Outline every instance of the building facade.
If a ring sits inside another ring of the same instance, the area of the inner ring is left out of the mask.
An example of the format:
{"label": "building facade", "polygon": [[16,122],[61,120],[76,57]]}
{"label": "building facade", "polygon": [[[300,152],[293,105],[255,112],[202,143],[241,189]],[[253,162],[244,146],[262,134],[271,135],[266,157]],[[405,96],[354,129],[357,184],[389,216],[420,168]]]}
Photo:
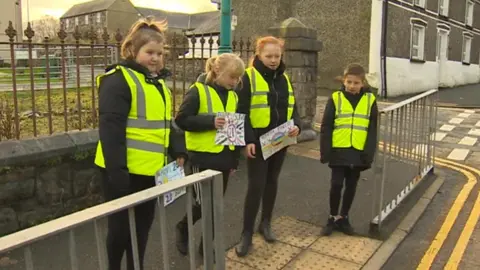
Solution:
{"label": "building facade", "polygon": [[148,16],[153,16],[160,20],[165,19],[168,21],[168,27],[170,32],[183,32],[193,30],[207,20],[219,13],[218,11],[193,14],[179,13],[134,6],[129,0],[95,0],[83,3],[72,6],[60,19],[67,32],[74,32],[76,25],[80,28],[89,28],[93,25],[97,29],[103,29],[105,26],[109,32],[114,32],[118,30],[122,33],[126,33],[132,24],[140,18]]}
{"label": "building facade", "polygon": [[[392,96],[416,93],[440,87],[452,87],[480,82],[480,70],[479,66],[480,50],[480,1],[468,0],[389,0],[388,10],[387,59],[387,95]],[[374,84],[378,85],[378,80],[380,72],[380,60],[379,56],[380,48],[380,30],[377,26],[381,19],[378,15],[382,13],[381,4],[377,1],[372,1],[372,14],[378,14],[372,17],[372,34],[370,40],[370,71],[376,79]]]}
{"label": "building facade", "polygon": [[[387,39],[387,90],[388,96],[416,93],[439,87],[453,87],[465,84],[476,83],[480,81],[479,59],[480,55],[480,0],[389,0],[388,8]],[[382,0],[343,0],[329,1],[307,0],[269,0],[259,1],[237,0],[232,3],[238,19],[235,35],[250,35],[259,36],[268,34],[268,28],[281,22],[289,17],[296,17],[306,25],[317,30],[318,36],[323,44],[323,49],[319,56],[318,88],[332,90],[340,87],[335,77],[342,74],[343,69],[348,63],[357,62],[369,69],[369,83],[377,89],[380,84],[380,61],[382,10]]]}

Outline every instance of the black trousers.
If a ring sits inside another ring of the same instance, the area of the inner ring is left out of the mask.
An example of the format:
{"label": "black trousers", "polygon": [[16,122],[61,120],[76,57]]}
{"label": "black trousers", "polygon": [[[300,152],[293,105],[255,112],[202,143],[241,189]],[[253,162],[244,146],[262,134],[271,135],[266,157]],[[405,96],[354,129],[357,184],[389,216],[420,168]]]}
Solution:
{"label": "black trousers", "polygon": [[266,160],[264,160],[258,146],[257,145],[256,158],[253,159],[247,158],[248,182],[248,188],[244,204],[244,218],[243,231],[246,232],[253,233],[255,221],[260,206],[260,202],[262,202],[262,221],[270,222],[276,199],[278,186],[278,179],[286,154],[286,148],[276,153]]}
{"label": "black trousers", "polygon": [[334,216],[338,215],[339,211],[340,202],[342,199],[342,195],[341,193],[345,182],[345,188],[343,194],[343,200],[340,215],[344,216],[348,216],[349,211],[353,202],[356,191],[357,185],[360,175],[361,170],[359,168],[341,167],[332,167],[331,179],[330,200],[330,215]]}
{"label": "black trousers", "polygon": [[[106,242],[109,270],[120,270],[122,258],[125,251],[127,255],[127,270],[134,270],[132,247],[130,233],[130,229],[128,215],[128,211],[125,210],[108,216],[108,230]],[[134,208],[140,265],[140,269],[143,269],[143,262],[149,233],[154,217],[155,207],[157,200],[152,200],[139,205]],[[130,192],[133,193],[150,188],[155,186],[155,180],[153,176],[148,176],[134,175],[130,174]],[[105,170],[101,170],[102,172],[104,195],[106,201],[114,200],[120,197],[115,190],[114,179],[110,180]]]}
{"label": "black trousers", "polygon": [[[192,216],[193,224],[195,224],[202,216],[201,206],[200,189],[200,185],[195,185],[193,194],[195,202],[194,203],[192,207]],[[225,193],[227,188],[228,183],[230,174],[230,173],[229,169],[228,171],[222,171],[223,181],[223,193]],[[180,224],[185,227],[182,228],[187,228],[188,222],[188,218],[186,213],[184,217],[180,222]],[[195,167],[192,167],[192,173],[196,173],[207,170],[207,169]]]}

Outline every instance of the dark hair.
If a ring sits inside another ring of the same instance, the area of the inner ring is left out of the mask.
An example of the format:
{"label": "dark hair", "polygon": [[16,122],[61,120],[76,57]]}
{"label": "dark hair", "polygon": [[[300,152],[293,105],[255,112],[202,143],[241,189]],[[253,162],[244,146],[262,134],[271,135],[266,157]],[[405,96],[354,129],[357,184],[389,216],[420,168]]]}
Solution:
{"label": "dark hair", "polygon": [[344,70],[343,77],[342,79],[344,79],[349,75],[358,76],[362,81],[365,86],[368,86],[368,83],[366,77],[366,72],[362,65],[355,63],[351,63],[353,64],[349,64]]}

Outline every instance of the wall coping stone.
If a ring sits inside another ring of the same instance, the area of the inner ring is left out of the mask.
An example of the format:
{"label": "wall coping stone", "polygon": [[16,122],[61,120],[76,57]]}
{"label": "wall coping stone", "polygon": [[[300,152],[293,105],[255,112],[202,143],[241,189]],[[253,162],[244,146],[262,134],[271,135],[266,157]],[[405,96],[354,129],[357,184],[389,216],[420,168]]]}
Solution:
{"label": "wall coping stone", "polygon": [[98,129],[93,129],[91,130],[73,131],[65,133],[39,137],[22,140],[12,140],[0,142],[0,167],[24,165],[38,161],[43,161],[60,156],[65,155],[73,154],[79,151],[87,151],[95,148],[99,138]]}

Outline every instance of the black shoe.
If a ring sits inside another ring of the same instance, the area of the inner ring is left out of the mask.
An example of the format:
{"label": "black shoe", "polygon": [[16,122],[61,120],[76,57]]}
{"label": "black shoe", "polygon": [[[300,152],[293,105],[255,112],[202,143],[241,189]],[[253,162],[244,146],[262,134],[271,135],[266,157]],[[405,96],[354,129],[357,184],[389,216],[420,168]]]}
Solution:
{"label": "black shoe", "polygon": [[328,220],[326,225],[323,228],[321,232],[321,235],[326,236],[330,236],[335,228],[336,226],[335,219],[332,215]]}
{"label": "black shoe", "polygon": [[243,257],[247,255],[250,248],[252,244],[252,233],[246,232],[244,232],[241,237],[241,239],[239,243],[236,247],[235,250],[238,257]]}
{"label": "black shoe", "polygon": [[268,221],[262,221],[259,226],[258,231],[264,238],[266,242],[271,243],[276,242],[276,237],[271,228],[271,223]]}
{"label": "black shoe", "polygon": [[181,222],[179,222],[176,226],[176,246],[178,251],[183,255],[187,255],[188,253],[188,225],[185,224]]}
{"label": "black shoe", "polygon": [[347,216],[343,216],[335,222],[337,225],[340,231],[348,235],[354,235],[355,233],[353,228],[351,225]]}

